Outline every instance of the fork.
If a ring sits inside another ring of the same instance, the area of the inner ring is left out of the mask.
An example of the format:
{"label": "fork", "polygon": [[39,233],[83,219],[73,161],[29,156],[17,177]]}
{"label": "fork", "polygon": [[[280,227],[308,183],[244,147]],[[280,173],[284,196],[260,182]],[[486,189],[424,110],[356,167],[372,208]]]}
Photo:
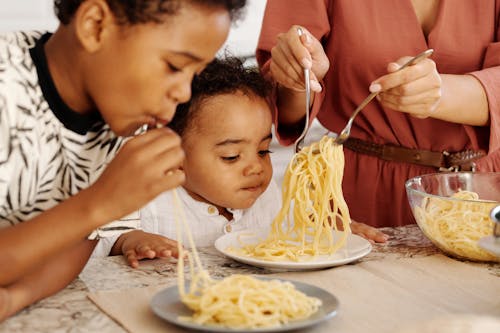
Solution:
{"label": "fork", "polygon": [[[351,127],[355,118],[360,111],[374,98],[378,95],[380,91],[376,92],[373,92],[364,99],[358,106],[353,113],[349,119],[344,129],[337,136],[334,140],[334,143],[341,145],[347,140],[350,135]],[[403,69],[409,66],[417,63],[421,60],[428,57],[433,54],[433,49],[427,49],[427,50],[417,55],[401,66],[398,71]]]}
{"label": "fork", "polygon": [[[298,153],[301,149],[301,145],[304,141],[306,135],[309,129],[310,106],[310,74],[309,69],[305,68],[303,70],[304,73],[305,87],[306,98],[305,103],[305,108],[306,112],[305,117],[305,125],[303,130],[299,137],[296,139],[294,147],[295,149],[295,153]],[[296,30],[299,37],[303,35],[303,31],[300,27]]]}

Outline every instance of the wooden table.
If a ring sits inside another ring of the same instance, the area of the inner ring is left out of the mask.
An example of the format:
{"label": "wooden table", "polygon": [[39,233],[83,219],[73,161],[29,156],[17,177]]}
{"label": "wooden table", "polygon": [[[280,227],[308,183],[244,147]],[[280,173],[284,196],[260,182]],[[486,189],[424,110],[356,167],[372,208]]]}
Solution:
{"label": "wooden table", "polygon": [[[151,286],[175,282],[176,275],[175,266],[162,260],[143,261],[138,269],[128,267],[121,256],[116,257],[96,258],[91,259],[79,278],[74,281],[62,291],[29,307],[0,324],[0,332],[124,332],[124,329],[97,308],[87,297],[88,292],[123,289]],[[392,237],[385,245],[375,245],[372,252],[360,260],[360,262],[377,261],[402,258],[419,258],[433,255],[440,252],[422,234],[418,228],[414,225],[405,227],[382,229]],[[270,271],[241,264],[226,258],[220,254],[213,248],[204,248],[199,251],[206,268],[213,276],[222,277],[235,273],[268,274]],[[496,277],[500,277],[500,266],[496,264],[485,264],[469,263],[483,269]],[[493,295],[498,301],[500,312],[500,294]]]}

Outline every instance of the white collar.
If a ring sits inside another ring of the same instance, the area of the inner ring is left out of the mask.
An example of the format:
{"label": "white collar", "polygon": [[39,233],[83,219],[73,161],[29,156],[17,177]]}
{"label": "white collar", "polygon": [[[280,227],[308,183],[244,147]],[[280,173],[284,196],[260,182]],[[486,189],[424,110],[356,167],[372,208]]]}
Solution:
{"label": "white collar", "polygon": [[[191,197],[185,189],[181,185],[177,190],[180,200],[190,209],[194,209],[201,214],[208,216],[219,216],[219,211],[215,205],[200,201],[198,201]],[[236,223],[241,219],[245,210],[243,209],[239,209],[226,208],[232,215],[233,217],[232,221]]]}

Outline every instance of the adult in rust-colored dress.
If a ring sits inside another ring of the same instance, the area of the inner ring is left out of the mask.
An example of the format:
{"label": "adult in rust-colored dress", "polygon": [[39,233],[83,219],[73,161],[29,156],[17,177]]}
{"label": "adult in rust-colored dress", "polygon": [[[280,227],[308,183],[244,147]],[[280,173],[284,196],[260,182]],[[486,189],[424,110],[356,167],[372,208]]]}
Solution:
{"label": "adult in rust-colored dress", "polygon": [[[380,98],[372,101],[357,117],[351,131],[352,137],[379,144],[388,144],[437,152],[458,152],[468,149],[485,151],[488,155],[475,161],[477,171],[500,171],[500,58],[499,27],[500,1],[490,0],[463,1],[443,0],[365,0],[361,1],[345,0],[268,0],[257,52],[257,58],[262,71],[277,81],[277,111],[274,117],[278,136],[282,144],[289,144],[294,141],[303,125],[304,113],[288,118],[294,102],[297,110],[303,107],[302,77],[296,65],[311,66],[313,85],[316,91],[312,108],[312,117],[317,117],[322,125],[335,132],[340,131],[357,105],[372,91],[381,89]],[[407,200],[404,185],[406,180],[416,175],[437,172],[437,168],[397,161],[390,161],[344,149],[346,158],[343,191],[353,219],[377,227],[406,225],[414,222]],[[408,69],[404,84],[392,87],[387,75],[397,69],[395,62],[402,64],[407,58],[401,57],[415,55],[429,48],[435,49],[432,57]],[[306,36],[295,37],[297,26],[305,28]],[[322,46],[323,55],[330,61],[325,62],[314,43]],[[425,90],[425,81],[432,86]]]}

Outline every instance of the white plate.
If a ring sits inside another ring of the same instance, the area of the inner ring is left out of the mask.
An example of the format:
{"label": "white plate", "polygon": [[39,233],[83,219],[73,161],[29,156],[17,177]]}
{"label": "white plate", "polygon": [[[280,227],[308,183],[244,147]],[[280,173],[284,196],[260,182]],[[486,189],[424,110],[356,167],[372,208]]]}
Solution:
{"label": "white plate", "polygon": [[478,243],[480,247],[490,252],[491,253],[496,255],[500,257],[500,240],[495,238],[494,236],[488,236],[480,239]]}
{"label": "white plate", "polygon": [[[230,248],[241,248],[242,244],[255,244],[266,238],[268,234],[268,230],[255,231],[253,230],[243,230],[232,233],[227,233],[216,240],[215,245],[216,249],[228,257],[243,263],[259,267],[282,270],[310,270],[343,265],[359,259],[366,255],[371,251],[372,247],[369,241],[357,235],[348,234],[346,244],[335,253],[331,255],[321,255],[314,258],[304,256],[303,261],[294,261],[290,260],[284,261],[272,261],[264,260],[233,253],[227,250]],[[332,231],[335,240],[343,233]]]}
{"label": "white plate", "polygon": [[[150,305],[154,313],[161,318],[176,325],[191,329],[212,332],[236,332],[240,333],[247,332],[279,332],[299,329],[317,324],[336,315],[339,303],[336,297],[327,291],[315,286],[300,282],[291,281],[297,289],[309,296],[318,298],[323,302],[318,311],[305,320],[295,321],[278,327],[253,329],[233,329],[217,326],[202,325],[187,321],[180,320],[179,316],[190,316],[193,312],[180,301],[177,285],[165,289],[157,293],[152,299]],[[259,279],[267,280],[271,280],[271,278],[259,277]],[[282,281],[289,281],[289,280],[278,279]],[[186,283],[186,286],[190,284]]]}

